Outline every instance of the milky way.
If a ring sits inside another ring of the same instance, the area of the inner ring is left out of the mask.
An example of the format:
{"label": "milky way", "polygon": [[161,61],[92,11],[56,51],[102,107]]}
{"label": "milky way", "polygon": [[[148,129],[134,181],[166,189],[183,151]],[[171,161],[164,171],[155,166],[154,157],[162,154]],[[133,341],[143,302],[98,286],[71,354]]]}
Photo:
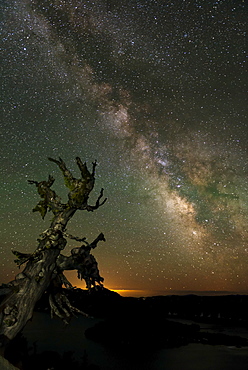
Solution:
{"label": "milky way", "polygon": [[[49,225],[49,217],[43,222],[31,211],[38,198],[34,189],[27,184],[27,179],[43,180],[49,172],[56,177],[55,189],[66,197],[59,171],[46,160],[48,156],[63,158],[76,174],[75,156],[79,156],[88,162],[98,159],[96,193],[103,186],[109,201],[94,214],[77,214],[68,228],[70,233],[92,239],[102,230],[108,240],[95,251],[101,272],[109,288],[160,290],[169,291],[247,291],[248,261],[248,200],[247,196],[248,178],[247,144],[248,136],[246,102],[245,44],[247,8],[244,1],[126,1],[119,3],[112,1],[57,1],[32,1],[10,2],[5,5],[3,27],[4,77],[2,166],[3,170],[2,235],[0,248],[2,268],[1,280],[8,282],[16,271],[10,249],[26,252],[35,249],[37,236]],[[81,286],[74,273],[69,273],[72,282]],[[73,244],[68,243],[67,252]]]}

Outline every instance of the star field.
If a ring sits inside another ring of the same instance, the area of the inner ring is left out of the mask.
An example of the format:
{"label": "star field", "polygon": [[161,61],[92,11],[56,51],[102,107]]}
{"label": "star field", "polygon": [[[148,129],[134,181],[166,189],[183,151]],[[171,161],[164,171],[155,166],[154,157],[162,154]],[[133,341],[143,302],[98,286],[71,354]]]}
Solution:
{"label": "star field", "polygon": [[[3,106],[1,158],[2,175],[1,234],[0,252],[1,282],[9,282],[17,272],[10,249],[31,253],[36,247],[38,235],[49,226],[49,214],[43,222],[32,209],[38,201],[36,190],[27,183],[28,179],[41,181],[51,174],[56,178],[54,188],[60,196],[67,198],[60,171],[47,160],[48,156],[55,158],[62,157],[77,177],[75,157],[79,156],[89,164],[97,158],[96,186],[91,203],[97,198],[99,189],[104,188],[109,202],[92,214],[77,213],[68,227],[68,232],[92,240],[102,231],[107,239],[94,252],[107,287],[115,289],[140,289],[152,291],[216,291],[247,292],[248,280],[248,215],[247,94],[245,61],[247,57],[245,48],[247,9],[246,1],[144,1],[128,0],[120,2],[110,1],[29,1],[10,1],[3,6]],[[82,286],[74,271],[67,274],[74,285]],[[65,253],[75,246],[75,242],[69,241]]]}

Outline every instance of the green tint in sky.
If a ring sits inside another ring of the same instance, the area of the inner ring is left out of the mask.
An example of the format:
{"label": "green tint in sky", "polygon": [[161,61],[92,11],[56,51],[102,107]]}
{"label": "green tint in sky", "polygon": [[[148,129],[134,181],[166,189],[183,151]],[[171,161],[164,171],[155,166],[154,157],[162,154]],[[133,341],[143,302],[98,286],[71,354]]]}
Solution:
{"label": "green tint in sky", "polygon": [[[105,233],[106,243],[101,243],[94,252],[107,287],[115,289],[162,291],[220,291],[247,292],[248,280],[248,166],[247,145],[248,139],[246,91],[245,46],[247,7],[244,1],[121,1],[28,1],[7,1],[3,6],[2,38],[3,58],[3,104],[1,158],[2,177],[1,198],[1,240],[0,244],[1,282],[9,282],[17,272],[11,249],[29,253],[36,248],[38,235],[49,226],[50,213],[43,222],[37,213],[31,213],[39,199],[35,187],[28,185],[27,179],[42,181],[50,174],[56,178],[54,190],[65,199],[67,195],[60,172],[46,157],[63,158],[71,170],[78,176],[75,157],[79,156],[89,164],[97,158],[98,163],[95,193],[91,195],[93,204],[102,186],[109,201],[94,213],[77,212],[68,227],[68,233],[92,240],[101,232]],[[69,276],[73,283],[83,287],[73,271]],[[78,243],[69,241],[65,254]]]}

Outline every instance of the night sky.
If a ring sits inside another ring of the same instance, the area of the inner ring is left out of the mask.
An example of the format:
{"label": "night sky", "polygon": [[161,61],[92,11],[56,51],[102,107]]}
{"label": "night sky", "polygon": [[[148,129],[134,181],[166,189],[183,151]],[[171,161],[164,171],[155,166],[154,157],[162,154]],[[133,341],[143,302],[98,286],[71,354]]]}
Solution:
{"label": "night sky", "polygon": [[[244,0],[222,1],[187,0],[161,1],[149,0],[97,1],[70,0],[66,1],[10,0],[3,2],[2,45],[3,84],[1,164],[2,171],[1,202],[0,283],[10,281],[18,271],[11,251],[32,252],[38,245],[37,238],[49,225],[52,214],[48,214],[43,222],[38,213],[31,212],[40,199],[34,186],[29,185],[27,180],[45,181],[49,173],[56,178],[54,189],[66,201],[67,194],[60,171],[47,157],[62,157],[75,177],[80,175],[74,158],[79,155],[91,168],[91,162],[97,159],[96,186],[89,203],[94,204],[102,186],[108,199],[104,206],[92,213],[79,210],[68,225],[67,232],[91,241],[101,232],[105,233],[106,243],[100,243],[94,253],[107,288],[171,292],[184,291],[248,292],[248,160],[247,149],[248,135],[246,89],[245,48],[247,5]],[[84,288],[85,284],[77,279],[75,270],[67,275],[73,284]],[[64,253],[69,255],[71,248],[81,244],[69,240]]]}

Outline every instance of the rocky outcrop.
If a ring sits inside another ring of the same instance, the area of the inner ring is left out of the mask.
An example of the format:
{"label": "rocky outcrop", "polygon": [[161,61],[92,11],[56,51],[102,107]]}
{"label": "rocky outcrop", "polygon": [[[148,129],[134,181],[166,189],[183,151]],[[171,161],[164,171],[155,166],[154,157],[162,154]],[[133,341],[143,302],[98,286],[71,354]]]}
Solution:
{"label": "rocky outcrop", "polygon": [[0,355],[0,369],[3,370],[20,370],[14,366],[7,360]]}

